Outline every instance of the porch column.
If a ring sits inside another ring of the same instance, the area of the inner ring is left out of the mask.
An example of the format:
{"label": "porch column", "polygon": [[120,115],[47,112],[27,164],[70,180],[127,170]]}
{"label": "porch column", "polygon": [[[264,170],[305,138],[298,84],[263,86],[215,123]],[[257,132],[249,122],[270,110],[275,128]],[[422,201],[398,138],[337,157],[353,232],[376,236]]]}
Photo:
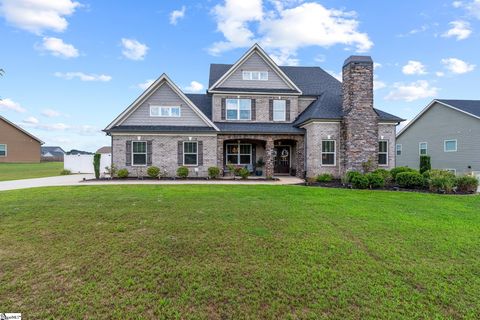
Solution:
{"label": "porch column", "polygon": [[304,153],[305,149],[304,142],[304,137],[300,137],[296,139],[296,176],[300,178],[304,178],[303,173],[304,175],[305,167],[305,162]]}
{"label": "porch column", "polygon": [[224,139],[219,137],[217,137],[217,167],[221,169],[223,172],[224,166],[224,162],[225,164],[224,157]]}
{"label": "porch column", "polygon": [[274,173],[273,153],[274,151],[274,142],[272,137],[267,137],[265,149],[265,173],[266,177],[273,177]]}

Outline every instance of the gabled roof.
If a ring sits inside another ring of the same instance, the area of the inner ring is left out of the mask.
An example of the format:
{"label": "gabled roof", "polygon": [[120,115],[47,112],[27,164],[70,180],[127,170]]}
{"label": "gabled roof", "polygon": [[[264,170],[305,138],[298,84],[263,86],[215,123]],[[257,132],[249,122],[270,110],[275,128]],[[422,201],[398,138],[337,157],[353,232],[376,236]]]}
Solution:
{"label": "gabled roof", "polygon": [[41,149],[41,154],[43,155],[50,154],[53,156],[62,156],[66,153],[65,152],[61,147],[57,146],[42,146]]}
{"label": "gabled roof", "polygon": [[250,133],[273,134],[301,134],[305,133],[305,129],[298,128],[290,123],[262,123],[258,122],[248,123],[238,123],[220,122],[216,122],[216,124],[219,128],[222,133]]}
{"label": "gabled roof", "polygon": [[111,153],[112,148],[110,147],[112,146],[104,146],[100,148],[95,152],[98,153],[103,154],[107,154]]}
{"label": "gabled roof", "polygon": [[298,93],[302,94],[302,91],[297,86],[294,81],[287,76],[284,72],[260,46],[256,43],[234,64],[230,66],[227,70],[218,77],[215,82],[211,83],[209,87],[208,91],[216,91],[218,86],[222,83],[231,75],[247,60],[256,52],[286,83],[291,89]]}
{"label": "gabled roof", "polygon": [[396,137],[398,137],[402,134],[414,123],[426,112],[436,103],[438,103],[444,106],[460,112],[478,119],[480,119],[480,100],[462,100],[440,99],[434,99],[414,118],[403,128],[399,132]]}
{"label": "gabled roof", "polygon": [[202,112],[198,108],[165,73],[164,73],[151,85],[125,110],[107,126],[103,131],[109,132],[113,127],[121,125],[121,123],[139,107],[159,88],[164,84],[168,84],[172,89],[193,111],[209,126],[217,130],[219,130],[212,121]]}
{"label": "gabled roof", "polygon": [[25,130],[19,126],[8,120],[2,116],[0,114],[0,119],[4,121],[5,122],[23,133],[27,135],[33,139],[39,142],[41,145],[45,143],[44,142],[30,133]]}

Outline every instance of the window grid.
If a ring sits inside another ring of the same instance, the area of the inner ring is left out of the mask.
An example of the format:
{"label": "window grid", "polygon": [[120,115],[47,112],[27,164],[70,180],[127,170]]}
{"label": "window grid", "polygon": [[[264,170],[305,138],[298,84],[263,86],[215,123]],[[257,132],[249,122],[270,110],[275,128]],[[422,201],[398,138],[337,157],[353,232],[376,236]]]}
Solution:
{"label": "window grid", "polygon": [[135,166],[143,166],[147,165],[147,145],[146,141],[132,141],[132,165]]}
{"label": "window grid", "polygon": [[322,161],[322,165],[327,166],[335,166],[336,164],[336,149],[335,140],[322,140],[322,155],[321,157]]}
{"label": "window grid", "polygon": [[251,99],[226,99],[226,120],[251,120]]}
{"label": "window grid", "polygon": [[248,165],[252,164],[252,144],[243,144],[237,143],[239,144],[226,144],[226,160],[227,164],[230,163],[236,165]]}
{"label": "window grid", "polygon": [[0,157],[6,157],[7,155],[7,145],[5,144],[0,144]]}
{"label": "window grid", "polygon": [[155,117],[180,117],[181,115],[181,111],[180,106],[156,106],[152,105],[151,107],[150,105],[150,116]]}
{"label": "window grid", "polygon": [[452,139],[448,140],[444,140],[444,152],[457,152],[457,140],[455,139]]}
{"label": "window grid", "polygon": [[184,165],[193,166],[199,165],[198,164],[198,142],[194,141],[185,141],[183,145],[183,159]]}
{"label": "window grid", "polygon": [[380,142],[379,140],[379,145],[378,162],[379,166],[388,166],[388,141],[386,140],[381,140]]}
{"label": "window grid", "polygon": [[420,142],[419,145],[419,155],[427,155],[428,153],[428,143],[426,142]]}
{"label": "window grid", "polygon": [[242,74],[242,78],[243,80],[266,81],[268,80],[268,71],[243,71]]}
{"label": "window grid", "polygon": [[397,144],[396,147],[396,155],[399,156],[402,154],[402,144]]}
{"label": "window grid", "polygon": [[273,120],[276,121],[286,121],[286,100],[273,100]]}

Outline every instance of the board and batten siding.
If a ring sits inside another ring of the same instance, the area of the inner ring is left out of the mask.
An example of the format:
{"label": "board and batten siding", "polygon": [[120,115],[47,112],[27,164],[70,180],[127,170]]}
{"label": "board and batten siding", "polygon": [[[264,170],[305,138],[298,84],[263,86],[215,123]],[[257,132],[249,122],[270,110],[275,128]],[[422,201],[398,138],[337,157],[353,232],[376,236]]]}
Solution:
{"label": "board and batten siding", "polygon": [[[139,107],[125,119],[122,125],[158,125],[201,126],[207,126],[205,122],[188,106],[186,102],[177,95],[167,83],[164,83]],[[150,105],[167,106],[180,106],[181,110],[181,117],[150,117]]]}
{"label": "board and batten siding", "polygon": [[[253,53],[244,63],[240,65],[236,71],[232,74],[222,83],[217,88],[245,88],[268,89],[292,89],[287,84],[257,53]],[[268,80],[243,80],[243,71],[268,71]]]}
{"label": "board and batten siding", "polygon": [[[396,143],[402,145],[402,154],[396,157],[396,166],[407,166],[418,169],[419,167],[419,142],[427,142],[428,146],[428,154],[431,158],[432,168],[439,169],[455,169],[457,174],[466,174],[472,171],[480,171],[480,120],[473,117],[452,109],[436,102],[418,119],[398,137]],[[444,140],[449,140],[452,139],[457,139],[457,152],[444,152]],[[467,168],[471,165],[471,169]]]}

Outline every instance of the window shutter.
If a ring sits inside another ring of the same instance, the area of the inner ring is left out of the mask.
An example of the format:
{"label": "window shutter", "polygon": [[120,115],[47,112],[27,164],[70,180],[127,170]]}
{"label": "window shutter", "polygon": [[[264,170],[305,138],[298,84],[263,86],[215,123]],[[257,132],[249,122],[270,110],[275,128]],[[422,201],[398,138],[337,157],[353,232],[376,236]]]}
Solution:
{"label": "window shutter", "polygon": [[251,99],[251,120],[254,121],[256,120],[256,99]]}
{"label": "window shutter", "polygon": [[256,145],[254,144],[252,144],[252,163],[253,167],[256,167]]}
{"label": "window shutter", "polygon": [[290,121],[290,100],[286,100],[286,118],[285,116],[286,121]]}
{"label": "window shutter", "polygon": [[203,141],[198,141],[197,143],[198,151],[198,166],[203,166]]}
{"label": "window shutter", "polygon": [[227,99],[223,98],[221,100],[221,120],[225,120],[226,118],[226,100]]}
{"label": "window shutter", "polygon": [[269,101],[269,121],[273,121],[273,101],[271,98]]}
{"label": "window shutter", "polygon": [[183,141],[178,141],[177,157],[178,165],[181,166],[183,165]]}
{"label": "window shutter", "polygon": [[126,140],[126,166],[131,166],[132,154],[132,141],[128,140],[127,142]]}
{"label": "window shutter", "polygon": [[147,141],[147,165],[152,165],[152,140],[148,140],[150,141]]}

